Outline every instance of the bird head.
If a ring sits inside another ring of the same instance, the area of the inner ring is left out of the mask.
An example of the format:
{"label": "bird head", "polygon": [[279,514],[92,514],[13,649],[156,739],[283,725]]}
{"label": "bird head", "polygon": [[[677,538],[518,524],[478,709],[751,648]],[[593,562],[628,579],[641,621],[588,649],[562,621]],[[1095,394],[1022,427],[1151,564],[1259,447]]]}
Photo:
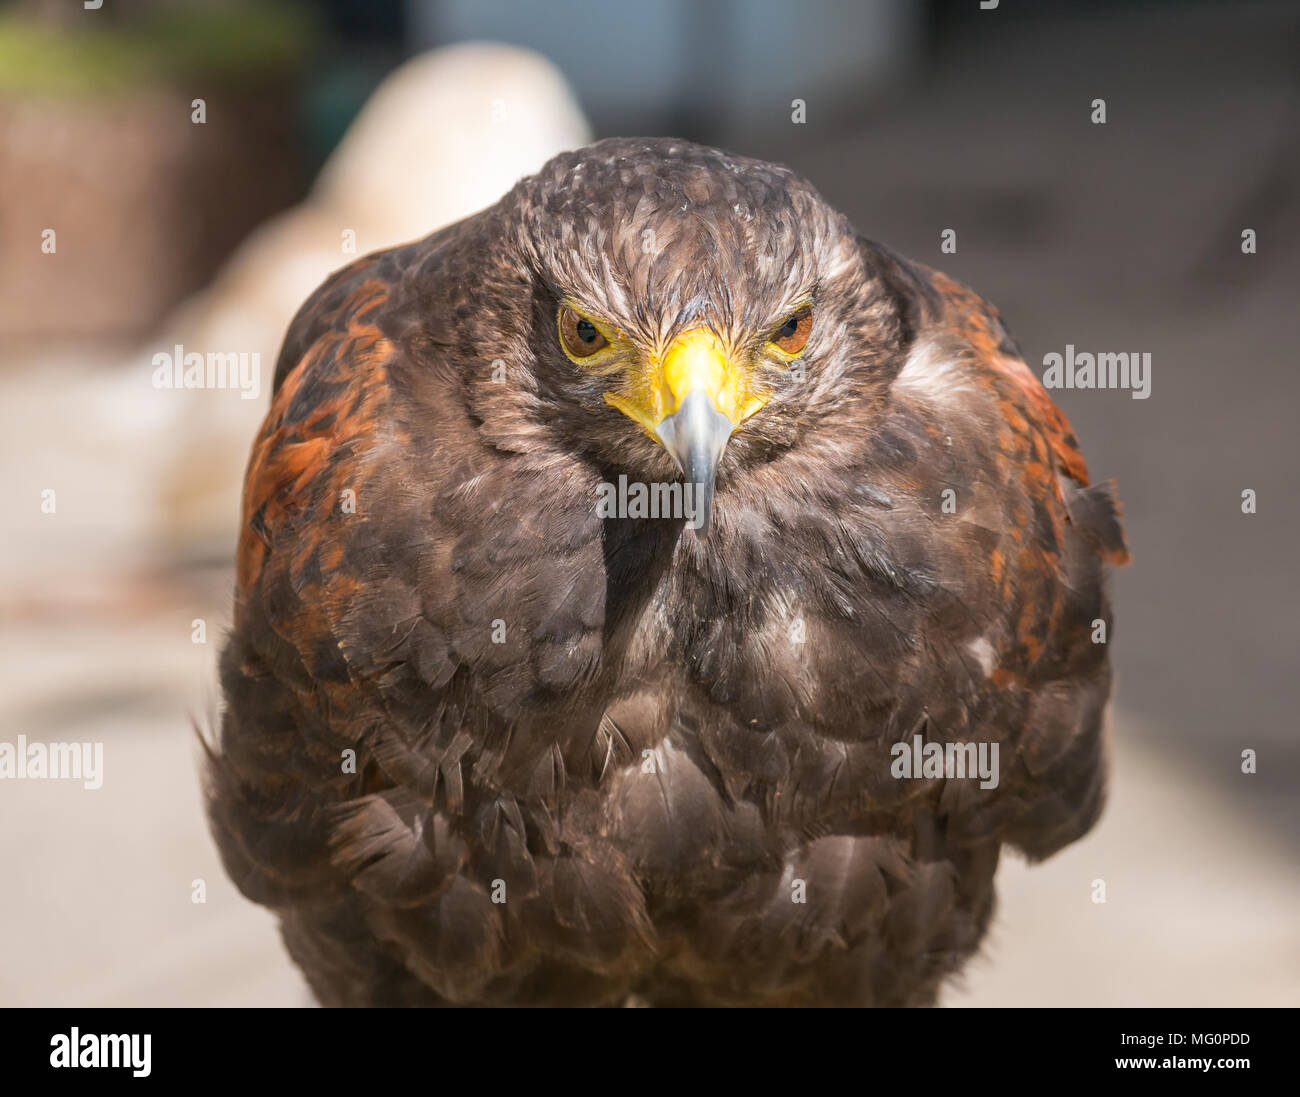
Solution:
{"label": "bird head", "polygon": [[812,320],[811,305],[800,305],[757,346],[731,341],[720,323],[692,322],[657,338],[638,342],[618,326],[589,317],[579,303],[565,300],[558,309],[559,345],[578,368],[600,370],[613,384],[600,395],[605,403],[627,418],[670,456],[685,483],[694,485],[697,509],[690,526],[702,538],[707,535],[718,468],[731,436],[769,403],[781,380],[769,374],[797,357],[807,340]]}
{"label": "bird head", "polygon": [[702,539],[712,523],[715,488],[721,500],[728,481],[796,444],[847,402],[869,401],[888,388],[887,367],[902,343],[897,306],[876,272],[864,261],[861,243],[844,217],[828,206],[811,186],[784,168],[680,141],[617,139],[559,156],[506,199],[516,218],[511,228],[538,291],[533,347],[541,384],[557,397],[553,412],[601,464],[652,482],[668,477],[696,487],[697,512],[689,524]]}

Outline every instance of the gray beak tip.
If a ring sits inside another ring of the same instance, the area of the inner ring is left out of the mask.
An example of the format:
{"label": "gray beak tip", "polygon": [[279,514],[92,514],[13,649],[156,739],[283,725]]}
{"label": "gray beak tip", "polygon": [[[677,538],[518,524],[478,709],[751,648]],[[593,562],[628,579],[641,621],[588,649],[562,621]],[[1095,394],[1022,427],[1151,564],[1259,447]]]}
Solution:
{"label": "gray beak tip", "polygon": [[678,465],[686,484],[695,488],[696,510],[688,524],[700,542],[706,540],[711,524],[711,512],[718,464],[734,426],[729,418],[717,410],[705,391],[690,392],[676,412],[664,420],[657,431],[659,440]]}

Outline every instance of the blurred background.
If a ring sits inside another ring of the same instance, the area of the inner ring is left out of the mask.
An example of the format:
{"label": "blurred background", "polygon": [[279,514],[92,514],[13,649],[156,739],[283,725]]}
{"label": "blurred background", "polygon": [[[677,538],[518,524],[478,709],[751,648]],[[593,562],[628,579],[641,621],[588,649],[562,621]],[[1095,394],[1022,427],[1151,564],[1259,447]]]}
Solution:
{"label": "blurred background", "polygon": [[[1063,348],[1152,354],[1151,398],[1120,391],[1057,391],[1097,479],[1118,478],[1136,562],[1116,577],[1114,780],[1108,813],[1089,837],[1035,869],[1008,858],[1000,872],[1001,907],[985,950],[944,998],[951,1005],[1300,1005],[1300,773],[1295,413],[1300,394],[1300,7],[1293,3],[1108,3],[953,0],[642,0],[257,3],[31,0],[0,7],[0,442],[7,505],[0,509],[0,739],[104,743],[104,784],[0,780],[0,1005],[303,1005],[310,1001],[265,911],[245,902],[224,877],[202,819],[192,721],[209,724],[220,705],[213,666],[228,622],[239,486],[288,318],[324,275],[361,253],[419,236],[486,205],[556,152],[607,135],[672,134],[783,162],[805,175],[866,234],[969,284],[1000,307],[1032,368]],[[260,354],[261,391],[156,389],[153,356],[187,351]],[[1257,772],[1242,773],[1242,751],[1256,751]]]}

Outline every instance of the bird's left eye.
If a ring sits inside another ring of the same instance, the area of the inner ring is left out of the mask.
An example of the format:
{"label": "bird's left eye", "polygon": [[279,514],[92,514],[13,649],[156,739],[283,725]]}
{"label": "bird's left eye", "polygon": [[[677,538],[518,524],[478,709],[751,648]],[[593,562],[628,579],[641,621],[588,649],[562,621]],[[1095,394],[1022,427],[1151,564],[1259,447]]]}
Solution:
{"label": "bird's left eye", "polygon": [[805,306],[790,315],[770,336],[770,342],[785,354],[794,356],[802,352],[808,340],[811,329],[812,319],[812,309]]}
{"label": "bird's left eye", "polygon": [[609,342],[594,323],[571,308],[565,307],[560,310],[559,321],[560,335],[566,351],[574,358],[587,358],[607,346]]}

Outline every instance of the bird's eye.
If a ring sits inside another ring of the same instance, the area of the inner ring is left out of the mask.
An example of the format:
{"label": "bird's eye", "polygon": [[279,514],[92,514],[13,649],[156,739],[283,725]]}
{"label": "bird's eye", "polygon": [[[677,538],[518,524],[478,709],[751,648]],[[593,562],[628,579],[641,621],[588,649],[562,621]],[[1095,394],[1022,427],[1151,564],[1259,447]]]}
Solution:
{"label": "bird's eye", "polygon": [[794,356],[802,352],[808,340],[811,329],[812,319],[812,309],[806,306],[790,315],[771,335],[770,342],[784,354]]}
{"label": "bird's eye", "polygon": [[591,356],[608,345],[608,341],[594,323],[570,308],[564,306],[559,313],[559,326],[562,342],[566,351],[574,358],[583,358]]}

